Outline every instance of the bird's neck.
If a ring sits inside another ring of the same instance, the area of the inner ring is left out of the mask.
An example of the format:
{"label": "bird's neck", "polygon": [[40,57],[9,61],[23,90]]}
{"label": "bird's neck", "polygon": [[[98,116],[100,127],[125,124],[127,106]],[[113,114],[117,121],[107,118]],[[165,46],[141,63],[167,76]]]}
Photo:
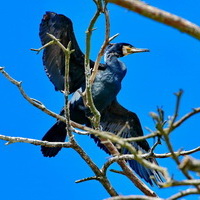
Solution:
{"label": "bird's neck", "polygon": [[123,78],[125,76],[127,69],[123,62],[120,61],[116,55],[107,55],[106,62],[107,67],[108,65],[109,70],[110,70],[114,73],[120,74],[122,77]]}

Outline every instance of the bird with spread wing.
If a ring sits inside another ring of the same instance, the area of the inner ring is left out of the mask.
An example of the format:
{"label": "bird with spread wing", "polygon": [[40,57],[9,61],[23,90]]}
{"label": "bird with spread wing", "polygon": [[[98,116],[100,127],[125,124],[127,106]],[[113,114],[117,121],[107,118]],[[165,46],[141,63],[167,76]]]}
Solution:
{"label": "bird with spread wing", "polygon": [[[100,64],[98,72],[92,86],[92,94],[95,106],[101,114],[100,124],[103,131],[108,131],[118,135],[119,131],[121,137],[126,138],[141,136],[144,134],[139,120],[136,114],[126,109],[118,103],[116,98],[121,88],[121,83],[126,73],[126,66],[118,58],[131,54],[141,52],[147,52],[147,49],[139,49],[127,43],[117,43],[108,45],[104,56],[105,64]],[[70,60],[69,83],[70,89],[70,93],[74,93],[70,101],[70,119],[78,123],[85,124],[91,127],[90,121],[88,119],[88,108],[85,107],[82,97],[80,93],[84,90],[85,86],[84,59],[84,55],[80,49],[75,37],[71,20],[63,15],[58,14],[51,12],[46,12],[40,25],[40,37],[43,45],[51,40],[47,34],[48,33],[54,35],[66,48],[70,40],[71,42],[71,48],[75,50],[71,55]],[[65,60],[64,54],[59,46],[54,44],[45,48],[43,55],[43,62],[47,74],[49,78],[54,85],[56,90],[64,90]],[[128,160],[130,167],[142,178],[151,185],[154,183],[162,182],[162,174],[155,170],[149,169],[143,166],[135,160]],[[55,142],[64,142],[66,138],[66,124],[60,121],[57,121],[44,136],[41,140]],[[62,149],[58,147],[46,147],[42,146],[41,148],[42,152],[45,157],[54,157]],[[146,140],[130,143],[139,151],[145,153],[149,151],[150,147]],[[92,137],[100,148],[110,154],[109,150],[102,144],[100,139],[93,135],[90,137]],[[125,149],[123,148],[118,151],[123,154],[130,153]],[[151,162],[157,164],[157,161],[153,158],[147,158]],[[94,62],[90,60],[90,67],[94,68]],[[64,114],[62,110],[60,114]]]}

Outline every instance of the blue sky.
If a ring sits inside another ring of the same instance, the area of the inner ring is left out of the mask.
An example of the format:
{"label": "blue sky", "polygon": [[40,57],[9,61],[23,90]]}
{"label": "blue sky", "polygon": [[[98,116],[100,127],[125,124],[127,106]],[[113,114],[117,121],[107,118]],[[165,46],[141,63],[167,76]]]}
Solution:
{"label": "blue sky", "polygon": [[[154,124],[149,115],[149,111],[155,111],[158,106],[162,106],[165,111],[166,117],[173,114],[176,99],[173,93],[180,89],[184,89],[179,118],[193,108],[199,107],[200,97],[199,89],[200,81],[199,41],[170,27],[158,23],[122,8],[109,4],[111,23],[111,35],[121,33],[113,42],[126,42],[138,47],[151,49],[150,53],[131,55],[121,59],[127,66],[128,72],[123,82],[122,90],[118,96],[119,102],[128,109],[137,113],[141,121],[145,133],[149,133],[145,130],[145,126],[154,129]],[[50,109],[58,113],[62,107],[64,102],[62,94],[56,92],[44,72],[41,58],[43,53],[37,55],[29,49],[41,47],[38,32],[39,23],[45,11],[53,11],[67,16],[72,19],[77,39],[82,50],[85,50],[85,31],[95,10],[94,1],[78,0],[68,2],[63,0],[55,1],[50,0],[36,1],[20,0],[22,1],[3,1],[0,8],[1,18],[1,31],[0,66],[4,66],[7,71],[16,79],[23,82],[23,87],[30,96],[41,101]],[[57,157],[49,159],[42,156],[38,146],[18,143],[5,146],[4,141],[0,141],[0,152],[1,174],[0,185],[1,189],[0,198],[5,200],[16,199],[24,200],[43,199],[69,199],[73,200],[84,199],[99,200],[109,196],[98,182],[92,181],[76,184],[76,180],[86,177],[93,176],[92,172],[74,151],[69,149],[62,150]],[[21,97],[17,88],[0,75],[0,101],[1,119],[0,134],[40,139],[56,120],[49,116],[32,106]],[[171,134],[175,150],[182,149],[188,150],[199,146],[199,115],[196,115]],[[199,0],[187,1],[176,0],[172,2],[166,1],[146,1],[148,3],[188,19],[200,25],[199,8],[200,4]],[[100,167],[107,160],[108,156],[96,147],[93,141],[86,136],[74,135],[78,142]],[[109,173],[109,178],[120,194],[142,194],[134,186],[121,175]],[[98,29],[93,32],[91,58],[95,59],[104,37],[103,15],[95,26]],[[182,175],[178,173],[176,165],[169,159],[161,159],[157,161],[162,165],[169,168],[172,175],[177,179],[183,179]],[[153,189],[162,197],[166,197],[178,192],[181,188],[165,189],[161,190],[154,187]],[[164,143],[157,148],[156,153],[162,153],[167,152]],[[119,168],[116,164],[110,168]],[[193,155],[198,158],[200,153]],[[194,199],[191,196],[186,199]]]}

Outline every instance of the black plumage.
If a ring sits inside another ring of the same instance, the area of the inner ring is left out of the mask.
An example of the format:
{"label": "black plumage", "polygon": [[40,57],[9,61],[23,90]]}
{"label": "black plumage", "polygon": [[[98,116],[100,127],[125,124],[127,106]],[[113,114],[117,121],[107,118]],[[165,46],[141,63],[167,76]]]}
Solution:
{"label": "black plumage", "polygon": [[[95,105],[101,114],[101,123],[102,130],[109,131],[117,135],[127,123],[128,125],[121,133],[121,137],[126,138],[139,136],[143,135],[141,124],[136,114],[124,108],[117,102],[116,97],[121,88],[121,82],[126,73],[126,66],[118,60],[118,58],[132,53],[141,52],[141,50],[135,48],[131,45],[124,43],[119,43],[109,46],[105,55],[106,64],[100,64],[100,69],[92,87],[92,93]],[[75,92],[70,102],[70,116],[73,121],[90,126],[90,123],[87,117],[88,110],[84,105],[80,93],[76,91],[79,87],[84,90],[84,55],[78,45],[74,34],[71,20],[65,16],[50,12],[47,12],[44,16],[40,28],[40,36],[43,45],[50,41],[50,39],[46,34],[47,32],[53,34],[56,38],[60,39],[62,44],[67,45],[70,40],[72,43],[72,48],[76,51],[71,55],[70,64],[70,93]],[[56,45],[51,45],[44,50],[43,60],[47,74],[57,90],[64,90],[64,55],[61,49]],[[162,175],[158,172],[144,167],[134,160],[128,161],[130,166],[140,177],[145,179],[150,184],[156,183],[162,180]],[[50,141],[61,142],[65,141],[66,135],[65,124],[59,121],[44,135],[43,140]],[[149,151],[150,147],[146,140],[131,143],[138,150],[144,153]],[[61,148],[50,148],[42,146],[41,148],[44,156],[49,157],[53,157],[59,152]],[[97,137],[92,136],[98,146],[108,153],[110,153]],[[127,150],[123,148],[119,151],[123,154],[129,153]],[[149,161],[157,164],[156,159],[148,159]],[[90,60],[90,66],[93,67],[94,62]]]}
{"label": "black plumage", "polygon": [[[101,113],[101,120],[100,124],[102,128],[103,131],[108,131],[118,135],[123,138],[127,138],[134,137],[143,136],[143,132],[140,121],[136,114],[135,113],[128,110],[119,104],[116,99]],[[140,177],[146,179],[144,180],[152,185],[153,185],[153,181],[156,185],[157,183],[158,182],[162,182],[163,178],[162,174],[155,170],[153,170],[146,168],[134,160],[128,160],[130,166]],[[133,142],[131,143],[136,149],[137,150],[143,153],[145,153],[149,152],[150,148],[149,143],[145,140],[141,140],[143,141]],[[96,136],[92,135],[91,136],[96,142],[99,147],[109,154],[111,154],[109,152]],[[118,150],[122,154],[127,154],[129,153],[126,148],[122,148]],[[151,158],[147,159],[147,160],[153,163],[158,164],[156,160],[157,159]],[[154,177],[153,179],[150,177]],[[120,136],[119,134],[120,131]]]}
{"label": "black plumage", "polygon": [[[84,55],[79,47],[75,37],[73,29],[73,25],[70,19],[63,15],[52,12],[46,12],[46,14],[44,15],[40,25],[39,34],[41,41],[42,45],[47,44],[52,39],[46,34],[48,33],[54,35],[66,48],[70,40],[71,42],[71,48],[76,50],[71,54],[70,59],[70,69],[69,74],[70,80],[69,84],[70,88],[70,93],[74,92],[79,88],[80,88],[85,81],[84,70]],[[45,67],[45,70],[50,80],[54,85],[56,90],[64,90],[64,86],[65,64],[65,57],[63,51],[58,45],[54,44],[45,48],[43,55],[43,63]],[[99,69],[103,70],[105,65],[100,64]],[[93,68],[94,62],[90,60],[90,67]]]}
{"label": "black plumage", "polygon": [[[92,86],[92,94],[94,103],[96,107],[100,113],[108,107],[116,97],[121,88],[121,82],[125,75],[127,70],[125,66],[122,62],[118,60],[118,58],[135,52],[139,52],[148,51],[145,49],[138,49],[129,44],[125,43],[117,43],[108,46],[105,55],[105,70],[99,70],[95,78],[94,82]],[[84,91],[84,83],[81,89],[75,92],[72,97],[70,101],[70,119],[78,123],[90,125],[90,123],[86,115],[90,112],[84,105],[82,97],[80,93]],[[55,130],[56,125],[51,129],[47,132],[43,140],[53,141],[53,131],[55,135],[55,140],[58,141],[57,137],[59,133],[64,133],[59,129],[65,129],[64,123],[58,121],[56,124],[59,127],[57,132]],[[42,151],[45,156],[53,157],[61,148],[56,148],[42,147]],[[60,141],[64,141],[66,139],[61,135]],[[52,156],[50,155],[49,150],[52,152]],[[56,150],[54,153],[52,149]],[[63,111],[60,113],[63,114]]]}

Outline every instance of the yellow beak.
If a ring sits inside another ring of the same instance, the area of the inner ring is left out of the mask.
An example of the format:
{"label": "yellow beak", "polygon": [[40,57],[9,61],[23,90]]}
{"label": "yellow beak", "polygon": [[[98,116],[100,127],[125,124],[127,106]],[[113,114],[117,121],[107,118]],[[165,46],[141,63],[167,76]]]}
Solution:
{"label": "yellow beak", "polygon": [[151,50],[147,49],[142,49],[133,47],[125,46],[123,48],[123,54],[124,56],[135,53],[144,52],[148,52]]}
{"label": "yellow beak", "polygon": [[133,53],[145,52],[149,52],[151,50],[147,49],[134,48],[136,47],[132,48],[129,48],[129,50],[127,50],[128,52]]}

